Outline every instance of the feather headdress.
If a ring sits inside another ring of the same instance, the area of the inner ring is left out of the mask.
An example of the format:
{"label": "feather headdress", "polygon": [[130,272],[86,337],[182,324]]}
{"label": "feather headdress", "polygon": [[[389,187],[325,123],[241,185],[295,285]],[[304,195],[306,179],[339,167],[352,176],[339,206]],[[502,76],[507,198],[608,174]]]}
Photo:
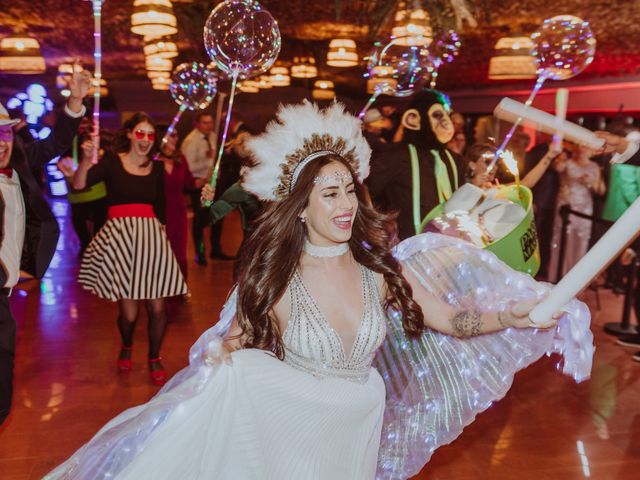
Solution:
{"label": "feather headdress", "polygon": [[317,105],[305,100],[301,103],[279,107],[275,120],[268,124],[264,133],[247,141],[247,147],[256,162],[256,166],[247,170],[243,177],[242,186],[264,201],[282,200],[289,194],[303,168],[314,158],[331,153],[338,155],[347,161],[362,182],[368,175],[371,150],[362,133],[360,120],[344,111],[344,105],[336,103],[321,111]]}

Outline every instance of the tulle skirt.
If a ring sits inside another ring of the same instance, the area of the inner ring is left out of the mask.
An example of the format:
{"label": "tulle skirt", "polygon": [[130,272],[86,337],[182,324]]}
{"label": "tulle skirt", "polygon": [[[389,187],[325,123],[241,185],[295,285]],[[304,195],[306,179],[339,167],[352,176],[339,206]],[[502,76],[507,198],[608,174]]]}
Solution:
{"label": "tulle skirt", "polygon": [[[336,378],[319,379],[291,367],[265,351],[250,349],[233,352],[233,365],[222,365],[201,385],[202,378],[196,375],[163,395],[158,395],[147,404],[127,410],[107,424],[90,443],[45,478],[152,480],[187,480],[206,479],[229,480],[269,479],[278,480],[342,480],[373,479],[375,475],[384,407],[385,389],[380,376],[373,368],[367,382],[362,384]],[[183,401],[169,416],[162,407],[201,386],[200,393]],[[155,418],[141,423],[145,411],[155,411]]]}

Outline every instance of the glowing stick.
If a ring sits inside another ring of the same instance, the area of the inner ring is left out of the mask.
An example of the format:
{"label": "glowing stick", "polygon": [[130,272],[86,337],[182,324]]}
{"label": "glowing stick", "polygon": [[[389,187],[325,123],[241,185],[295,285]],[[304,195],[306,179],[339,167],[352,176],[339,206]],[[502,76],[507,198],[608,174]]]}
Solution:
{"label": "glowing stick", "polygon": [[512,121],[518,118],[526,124],[539,129],[544,132],[552,135],[557,132],[562,134],[568,140],[577,144],[585,145],[597,150],[601,148],[604,144],[604,140],[599,138],[591,131],[571,122],[559,120],[556,116],[550,114],[526,105],[509,98],[503,98],[494,111],[494,116],[505,121]]}
{"label": "glowing stick", "polygon": [[589,285],[594,278],[612,261],[616,258],[620,251],[634,239],[640,230],[640,198],[635,201],[601,238],[560,281],[551,291],[547,298],[530,312],[530,317],[533,322],[539,325],[543,325],[549,321],[554,313],[561,310],[566,304],[582,290]]}
{"label": "glowing stick", "polygon": [[[556,113],[555,115],[558,121],[562,121],[566,120],[566,116],[568,104],[568,99],[569,93],[568,89],[564,88],[559,88],[556,93]],[[556,132],[553,137],[552,146],[554,150],[558,151],[562,147],[562,143],[564,136],[562,132]]]}
{"label": "glowing stick", "polygon": [[[230,123],[236,88],[239,72],[234,71],[232,77],[232,81],[230,95],[227,110],[227,114],[218,152],[217,158],[212,176],[210,180],[210,185],[214,192],[214,194],[219,173],[220,165],[224,149]],[[212,202],[208,200],[206,200],[201,203],[206,207],[210,207]]]}
{"label": "glowing stick", "polygon": [[513,120],[513,124],[502,143],[498,149],[491,164],[490,163],[489,168],[493,168],[511,139],[515,131],[522,121],[527,110],[530,106],[539,90],[540,90],[547,77],[540,76],[537,80],[535,85],[529,97],[525,103],[521,114]]}
{"label": "glowing stick", "polygon": [[98,163],[98,159],[100,146],[100,82],[102,77],[101,68],[102,53],[101,38],[101,16],[102,0],[92,0],[93,5],[94,25],[94,59],[95,63],[94,82],[94,102],[92,119],[93,121],[93,145],[92,164]]}

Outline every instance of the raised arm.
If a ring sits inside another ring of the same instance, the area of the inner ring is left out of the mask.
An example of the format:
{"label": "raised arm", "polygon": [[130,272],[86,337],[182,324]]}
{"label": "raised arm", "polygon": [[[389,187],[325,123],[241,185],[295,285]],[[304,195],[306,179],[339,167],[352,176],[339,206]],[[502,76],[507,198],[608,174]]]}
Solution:
{"label": "raised arm", "polygon": [[87,93],[90,86],[90,74],[86,71],[74,73],[70,85],[70,89],[71,93],[68,101],[58,118],[50,134],[47,138],[29,144],[25,146],[26,156],[32,168],[36,168],[47,163],[70,148],[81,120],[86,110],[82,103],[83,98]]}
{"label": "raised arm", "polygon": [[484,312],[477,310],[458,310],[447,304],[429,292],[421,285],[419,281],[409,269],[404,266],[403,275],[412,288],[414,300],[419,304],[423,311],[425,326],[445,334],[460,337],[468,337],[500,331],[510,327],[519,328],[528,328],[533,326],[528,316],[529,313],[538,302],[534,300],[528,300],[516,303],[505,311],[496,311]]}
{"label": "raised arm", "polygon": [[561,150],[553,150],[551,146],[547,152],[535,166],[535,167],[528,172],[523,178],[521,184],[529,188],[533,188],[538,182],[542,177],[549,167],[554,159],[560,154]]}
{"label": "raised arm", "polygon": [[105,154],[100,157],[98,163],[94,165],[92,162],[92,154],[93,144],[91,140],[86,140],[81,147],[81,159],[73,176],[72,183],[73,190],[82,190],[88,186],[91,186],[101,181],[104,181],[106,176],[106,164],[108,160],[106,157],[110,154]]}

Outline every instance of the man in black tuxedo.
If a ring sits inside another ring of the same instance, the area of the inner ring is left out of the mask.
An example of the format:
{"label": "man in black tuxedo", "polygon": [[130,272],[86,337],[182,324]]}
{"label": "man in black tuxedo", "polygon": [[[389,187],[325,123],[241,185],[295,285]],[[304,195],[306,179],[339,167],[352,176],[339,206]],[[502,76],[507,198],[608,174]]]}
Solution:
{"label": "man in black tuxedo", "polygon": [[20,121],[10,118],[5,108],[0,103],[0,425],[9,414],[11,402],[16,332],[16,324],[10,309],[9,298],[22,270],[39,279],[43,276],[54,254],[59,234],[57,222],[32,172],[62,153],[70,147],[85,111],[82,101],[89,89],[91,81],[90,74],[86,71],[73,74],[70,84],[70,97],[48,138],[26,144],[13,131],[13,126]]}

